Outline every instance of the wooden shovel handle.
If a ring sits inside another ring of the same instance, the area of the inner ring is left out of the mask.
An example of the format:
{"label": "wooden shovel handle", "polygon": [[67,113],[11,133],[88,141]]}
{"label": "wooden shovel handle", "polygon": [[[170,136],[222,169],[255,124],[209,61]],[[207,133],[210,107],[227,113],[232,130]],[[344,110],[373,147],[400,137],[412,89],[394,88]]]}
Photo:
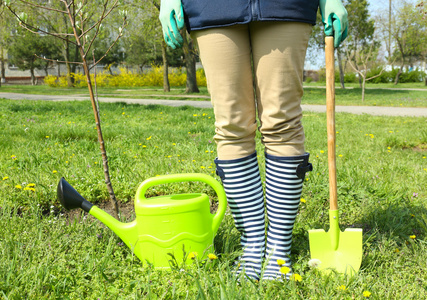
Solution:
{"label": "wooden shovel handle", "polygon": [[330,210],[338,210],[337,197],[337,188],[336,165],[336,152],[335,109],[335,81],[334,58],[334,40],[332,36],[327,36],[325,39],[325,52],[326,74],[326,106],[327,126],[328,148],[328,157],[329,179],[330,201]]}

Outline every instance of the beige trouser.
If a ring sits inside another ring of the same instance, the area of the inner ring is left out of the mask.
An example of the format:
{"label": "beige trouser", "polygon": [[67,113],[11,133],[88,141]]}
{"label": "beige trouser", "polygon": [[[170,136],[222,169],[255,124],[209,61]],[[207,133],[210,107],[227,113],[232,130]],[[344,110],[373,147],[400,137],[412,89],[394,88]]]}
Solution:
{"label": "beige trouser", "polygon": [[235,159],[245,157],[255,152],[255,139],[257,127],[256,115],[257,111],[260,123],[259,130],[262,136],[261,140],[265,147],[268,154],[279,156],[292,156],[304,154],[304,132],[301,124],[302,112],[300,105],[303,92],[302,84],[304,63],[308,41],[312,28],[310,24],[295,22],[253,22],[249,24],[201,30],[192,32],[192,37],[197,43],[200,51],[201,61],[204,67],[214,109],[216,122],[215,139],[217,145],[218,159],[222,160]]}

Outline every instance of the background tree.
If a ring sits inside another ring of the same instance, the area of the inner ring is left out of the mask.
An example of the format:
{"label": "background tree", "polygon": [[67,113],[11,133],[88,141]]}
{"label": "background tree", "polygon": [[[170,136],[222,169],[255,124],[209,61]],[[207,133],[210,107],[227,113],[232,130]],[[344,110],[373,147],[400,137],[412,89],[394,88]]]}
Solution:
{"label": "background tree", "polygon": [[50,57],[53,53],[57,52],[54,42],[51,37],[40,34],[34,34],[21,29],[10,39],[11,42],[8,50],[10,51],[11,55],[10,63],[14,64],[19,69],[24,71],[29,69],[31,76],[31,81],[32,85],[36,85],[35,69],[45,69],[49,63],[48,61],[44,61],[39,57]]}
{"label": "background tree", "polygon": [[[345,43],[343,44],[344,52],[347,54],[346,59],[352,62],[353,66],[356,68],[356,72],[360,75],[361,74],[358,70],[360,60],[369,57],[371,61],[376,59],[373,55],[376,51],[379,45],[380,44],[374,41],[375,24],[374,20],[370,17],[369,8],[369,3],[365,0],[348,0],[345,5],[348,13],[349,27],[349,33]],[[363,82],[363,77],[359,76],[359,84],[362,89]],[[367,55],[367,53],[371,53],[371,55]]]}
{"label": "background tree", "polygon": [[423,15],[419,13],[419,9],[406,1],[402,1],[400,9],[393,16],[394,22],[394,26],[392,26],[392,34],[395,44],[395,49],[393,53],[393,57],[398,62],[400,66],[395,78],[394,83],[397,84],[405,66],[409,66],[412,68],[415,62],[421,60],[425,60],[426,56],[427,32],[426,24],[423,20]]}
{"label": "background tree", "polygon": [[[31,24],[18,14],[14,6],[11,6],[10,0],[6,2],[8,8],[19,21],[21,26],[31,32],[37,34],[40,32],[61,40],[67,39],[73,45],[77,48],[82,62],[73,62],[82,66],[85,74],[96,125],[104,169],[104,176],[116,219],[119,212],[117,200],[115,196],[110,178],[107,155],[101,127],[99,108],[92,84],[92,79],[90,75],[90,70],[96,66],[108,53],[120,38],[127,23],[127,18],[124,11],[120,11],[122,16],[122,26],[119,27],[117,36],[114,41],[103,55],[96,61],[94,57],[94,50],[92,47],[99,34],[104,21],[118,6],[118,0],[111,1],[107,0],[97,3],[101,8],[101,13],[97,19],[89,18],[86,12],[86,6],[87,2],[77,2],[74,0],[59,0],[60,8],[40,5],[21,0],[25,4],[37,9],[48,12],[54,12],[68,20],[67,28],[71,28],[73,33],[63,32],[52,32],[38,28],[38,26]],[[92,52],[93,64],[89,58]]]}

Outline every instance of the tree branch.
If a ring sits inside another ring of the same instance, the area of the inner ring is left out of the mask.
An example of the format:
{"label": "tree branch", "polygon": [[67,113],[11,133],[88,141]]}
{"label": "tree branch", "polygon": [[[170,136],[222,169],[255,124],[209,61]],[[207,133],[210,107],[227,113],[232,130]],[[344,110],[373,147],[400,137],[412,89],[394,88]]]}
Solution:
{"label": "tree branch", "polygon": [[46,58],[38,56],[37,54],[34,54],[37,58],[42,59],[48,61],[59,63],[67,63],[80,65],[84,64],[81,62],[70,62],[57,60],[51,59]]}
{"label": "tree branch", "polygon": [[51,8],[44,6],[39,5],[23,0],[21,0],[19,1],[29,5],[30,6],[36,7],[39,8],[46,10],[53,11],[65,14],[67,14],[67,12],[65,11],[60,10],[52,8]]}

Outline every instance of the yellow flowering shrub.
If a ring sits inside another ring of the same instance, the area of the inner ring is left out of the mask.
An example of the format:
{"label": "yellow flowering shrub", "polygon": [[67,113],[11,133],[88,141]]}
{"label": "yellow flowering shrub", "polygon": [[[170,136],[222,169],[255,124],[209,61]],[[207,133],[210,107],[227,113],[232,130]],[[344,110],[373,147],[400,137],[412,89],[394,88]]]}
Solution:
{"label": "yellow flowering shrub", "polygon": [[[119,68],[120,74],[116,75],[112,75],[106,70],[97,74],[96,79],[96,83],[98,87],[131,87],[154,86],[163,86],[163,66],[153,66],[148,72],[141,74],[134,72],[125,68]],[[181,68],[176,68],[168,73],[170,86],[178,86],[182,87],[186,85],[186,72]],[[44,81],[48,86],[55,87],[67,87],[67,80],[65,76],[58,77],[56,76],[50,75],[45,77]],[[86,76],[81,73],[71,73],[70,75],[74,80],[74,87],[87,87],[87,83]],[[206,77],[203,69],[196,70],[196,78],[198,86],[206,86]],[[94,84],[94,75],[91,74],[92,83]]]}

